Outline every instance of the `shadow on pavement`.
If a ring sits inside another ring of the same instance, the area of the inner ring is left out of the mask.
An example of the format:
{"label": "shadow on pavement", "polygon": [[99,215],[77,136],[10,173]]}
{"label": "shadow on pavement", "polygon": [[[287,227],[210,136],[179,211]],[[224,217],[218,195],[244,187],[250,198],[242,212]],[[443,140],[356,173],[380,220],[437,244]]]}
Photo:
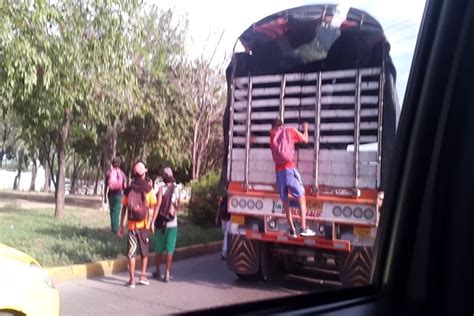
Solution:
{"label": "shadow on pavement", "polygon": [[[267,281],[257,280],[242,280],[233,273],[227,269],[225,261],[221,260],[219,253],[211,255],[196,257],[192,260],[188,260],[184,263],[185,267],[181,266],[179,261],[175,263],[172,272],[174,279],[172,282],[186,282],[224,289],[235,287],[253,289],[258,289],[270,291],[282,291],[294,294],[297,292],[305,292],[326,290],[332,287],[321,286],[319,282],[313,279],[302,276],[295,276],[281,273],[273,275],[271,279]],[[209,263],[209,258],[215,256],[215,262]],[[153,257],[150,262],[153,262]]]}

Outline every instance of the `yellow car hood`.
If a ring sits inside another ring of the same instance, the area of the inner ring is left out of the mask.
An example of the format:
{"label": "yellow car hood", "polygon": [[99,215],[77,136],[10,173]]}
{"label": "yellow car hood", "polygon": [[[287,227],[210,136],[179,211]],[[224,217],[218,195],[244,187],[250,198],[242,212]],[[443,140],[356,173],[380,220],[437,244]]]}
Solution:
{"label": "yellow car hood", "polygon": [[0,243],[0,258],[9,259],[22,262],[23,263],[29,265],[32,263],[39,265],[39,264],[35,259],[28,255],[16,249],[6,245],[2,243]]}

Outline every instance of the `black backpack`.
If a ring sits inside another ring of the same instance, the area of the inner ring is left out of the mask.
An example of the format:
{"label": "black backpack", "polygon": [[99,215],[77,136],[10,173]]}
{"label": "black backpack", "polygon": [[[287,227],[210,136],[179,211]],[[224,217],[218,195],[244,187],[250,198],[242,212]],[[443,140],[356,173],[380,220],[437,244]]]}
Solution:
{"label": "black backpack", "polygon": [[158,213],[158,215],[155,222],[155,227],[160,228],[166,227],[166,223],[173,220],[175,215],[171,215],[170,212],[169,213],[172,203],[172,196],[174,192],[174,185],[170,185],[172,186],[167,188],[169,189],[164,193],[163,197]]}
{"label": "black backpack", "polygon": [[147,217],[148,209],[145,200],[146,200],[144,191],[139,191],[132,189],[128,194],[128,201],[127,205],[128,215],[128,219],[136,221],[143,220]]}

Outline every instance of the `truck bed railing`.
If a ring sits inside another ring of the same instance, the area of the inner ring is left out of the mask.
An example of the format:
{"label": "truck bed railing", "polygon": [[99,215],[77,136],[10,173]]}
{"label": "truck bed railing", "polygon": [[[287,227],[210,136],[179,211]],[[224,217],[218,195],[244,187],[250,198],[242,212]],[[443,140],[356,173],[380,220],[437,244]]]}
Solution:
{"label": "truck bed railing", "polygon": [[[361,188],[378,188],[380,181],[380,172],[382,140],[383,95],[384,75],[380,68],[364,68],[329,72],[283,74],[234,78],[231,91],[232,95],[230,117],[228,179],[233,182],[243,182],[246,189],[251,183],[262,184],[274,183],[274,167],[269,146],[269,134],[272,122],[276,117],[281,117],[286,126],[293,126],[301,130],[303,122],[308,122],[310,135],[308,144],[298,145],[297,165],[302,175],[304,184],[312,187],[315,192],[321,186],[328,187],[349,188],[356,192]],[[374,143],[373,150],[366,152],[361,150],[361,145]]]}

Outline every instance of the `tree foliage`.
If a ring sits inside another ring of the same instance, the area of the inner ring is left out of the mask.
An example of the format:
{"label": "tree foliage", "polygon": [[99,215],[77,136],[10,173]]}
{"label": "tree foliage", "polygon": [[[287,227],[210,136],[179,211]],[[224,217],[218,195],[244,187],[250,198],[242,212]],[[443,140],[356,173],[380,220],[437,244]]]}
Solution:
{"label": "tree foliage", "polygon": [[189,217],[191,222],[199,226],[209,227],[215,224],[214,222],[219,199],[222,192],[219,192],[218,186],[219,178],[219,173],[215,171],[211,171],[203,176],[192,184],[192,195],[189,204]]}
{"label": "tree foliage", "polygon": [[[223,76],[204,59],[193,62],[187,60],[184,46],[188,22],[176,20],[173,12],[147,6],[138,0],[61,0],[55,1],[37,0],[33,1],[2,1],[0,7],[0,111],[3,121],[14,115],[18,123],[14,131],[20,135],[24,150],[23,154],[49,168],[55,186],[57,218],[63,215],[66,174],[77,176],[86,172],[99,175],[99,168],[106,172],[114,155],[119,154],[124,158],[128,167],[137,160],[144,160],[155,170],[170,164],[182,178],[197,178],[203,172],[215,168],[220,157],[220,121],[224,105],[223,90]],[[6,153],[11,140],[10,136],[2,138],[2,154]],[[1,131],[3,136],[11,131],[6,123]]]}
{"label": "tree foliage", "polygon": [[[120,114],[125,108],[125,104],[133,103],[134,79],[128,59],[129,42],[127,35],[131,35],[127,28],[126,17],[130,16],[127,10],[133,7],[107,1],[68,1],[52,4],[45,1],[35,1],[33,5],[25,1],[7,5],[6,14],[2,27],[2,44],[4,43],[4,60],[9,91],[13,91],[11,95],[12,102],[25,130],[32,131],[38,139],[46,134],[57,135],[54,140],[58,155],[58,164],[56,194],[56,217],[62,217],[64,207],[64,192],[66,164],[66,154],[69,144],[69,134],[73,124],[82,124],[99,123],[106,119],[107,113]],[[109,108],[104,112],[104,105]]]}

